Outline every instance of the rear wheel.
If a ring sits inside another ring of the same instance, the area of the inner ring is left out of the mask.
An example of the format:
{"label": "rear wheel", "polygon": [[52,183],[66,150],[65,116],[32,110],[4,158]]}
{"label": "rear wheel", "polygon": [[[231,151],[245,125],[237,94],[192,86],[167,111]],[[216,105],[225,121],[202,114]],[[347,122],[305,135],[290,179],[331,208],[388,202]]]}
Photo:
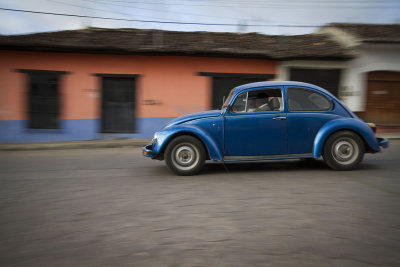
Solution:
{"label": "rear wheel", "polygon": [[166,164],[170,170],[179,175],[193,175],[197,173],[201,170],[203,166],[205,161],[206,153],[203,144],[197,139],[191,136],[186,135],[174,138],[168,145],[164,153]]}
{"label": "rear wheel", "polygon": [[364,155],[364,144],[362,139],[358,135],[353,132],[349,131],[340,131],[330,136],[325,143],[323,153],[323,157],[328,166],[336,170],[351,170],[355,168],[362,160]]}

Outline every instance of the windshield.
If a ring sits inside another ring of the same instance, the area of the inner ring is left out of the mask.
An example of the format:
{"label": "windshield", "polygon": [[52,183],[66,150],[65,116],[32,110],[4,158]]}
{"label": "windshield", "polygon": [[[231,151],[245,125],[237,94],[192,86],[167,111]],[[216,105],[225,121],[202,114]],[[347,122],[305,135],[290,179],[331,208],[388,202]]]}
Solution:
{"label": "windshield", "polygon": [[233,88],[230,92],[227,98],[223,104],[222,108],[221,108],[222,110],[226,108],[228,105],[236,89],[237,88]]}

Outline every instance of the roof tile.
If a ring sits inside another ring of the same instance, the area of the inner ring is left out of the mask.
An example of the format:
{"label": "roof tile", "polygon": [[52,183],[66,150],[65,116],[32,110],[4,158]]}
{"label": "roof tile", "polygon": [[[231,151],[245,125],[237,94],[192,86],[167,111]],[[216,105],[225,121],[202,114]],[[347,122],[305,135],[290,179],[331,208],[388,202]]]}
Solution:
{"label": "roof tile", "polygon": [[21,35],[0,36],[0,49],[11,49],[41,51],[99,53],[132,54],[159,54],[192,55],[269,58],[279,60],[288,59],[313,58],[348,59],[354,57],[353,51],[345,48],[324,34],[312,34],[288,36],[265,35],[256,33],[195,32],[186,32],[136,29],[120,29],[90,28],[86,29]]}

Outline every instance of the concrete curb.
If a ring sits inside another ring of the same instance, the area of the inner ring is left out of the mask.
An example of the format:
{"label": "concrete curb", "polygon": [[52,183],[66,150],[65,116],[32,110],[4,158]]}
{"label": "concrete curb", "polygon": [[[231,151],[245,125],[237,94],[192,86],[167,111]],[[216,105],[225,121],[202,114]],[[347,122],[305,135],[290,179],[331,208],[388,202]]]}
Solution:
{"label": "concrete curb", "polygon": [[141,147],[147,144],[151,144],[151,139],[124,139],[122,140],[99,140],[77,141],[53,142],[27,143],[0,143],[0,151],[6,151],[29,150],[46,150],[69,149],[77,149],[100,148],[106,148],[129,147]]}
{"label": "concrete curb", "polygon": [[[51,142],[25,143],[0,143],[0,151],[12,151],[35,150],[50,150],[73,149],[80,149],[103,148],[133,147],[141,147],[147,144],[151,144],[151,139],[124,139],[120,140],[99,140],[77,141]],[[387,138],[390,140],[400,140],[400,133],[391,133],[389,134],[378,134],[377,137],[382,137]]]}

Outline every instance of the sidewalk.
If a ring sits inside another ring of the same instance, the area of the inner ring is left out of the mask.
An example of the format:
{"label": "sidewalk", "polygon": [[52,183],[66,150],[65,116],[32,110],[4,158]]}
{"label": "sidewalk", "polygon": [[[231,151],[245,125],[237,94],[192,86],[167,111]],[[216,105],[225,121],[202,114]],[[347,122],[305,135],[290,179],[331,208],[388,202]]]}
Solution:
{"label": "sidewalk", "polygon": [[96,148],[104,148],[127,147],[141,147],[147,144],[151,144],[151,139],[120,139],[116,140],[98,140],[76,141],[50,142],[21,143],[0,143],[0,151],[3,150],[11,151],[14,150],[40,150],[63,149],[73,149]]}
{"label": "sidewalk", "polygon": [[[117,140],[99,140],[77,141],[50,142],[26,143],[0,143],[0,151],[25,150],[69,149],[99,148],[131,147],[141,147],[147,144],[151,144],[151,139],[119,139]],[[386,127],[378,126],[376,136],[391,139],[400,139],[400,127]]]}

